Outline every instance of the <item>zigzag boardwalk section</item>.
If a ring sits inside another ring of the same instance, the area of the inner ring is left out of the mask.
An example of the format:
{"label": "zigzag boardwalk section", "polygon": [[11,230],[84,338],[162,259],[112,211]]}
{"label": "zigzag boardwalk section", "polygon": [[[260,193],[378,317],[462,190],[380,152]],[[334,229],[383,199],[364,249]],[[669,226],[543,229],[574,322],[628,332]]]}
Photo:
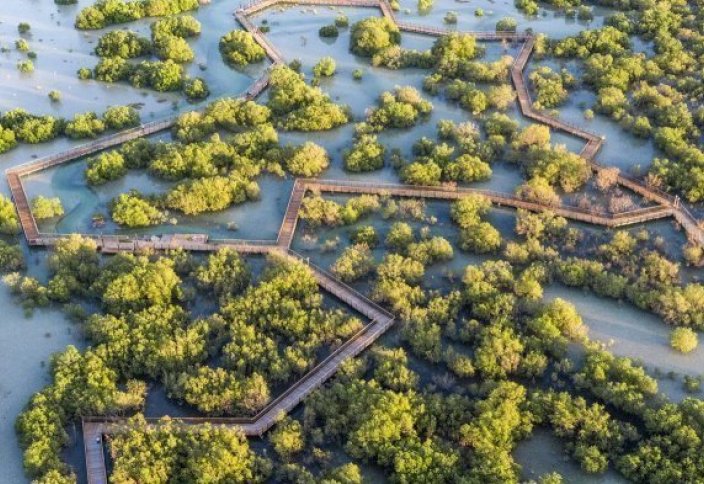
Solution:
{"label": "zigzag boardwalk section", "polygon": [[543,204],[527,201],[513,195],[505,193],[467,188],[438,186],[430,187],[386,184],[378,184],[362,182],[329,180],[305,180],[301,182],[302,189],[324,192],[350,194],[371,194],[418,198],[449,200],[458,200],[469,195],[481,195],[487,198],[496,206],[504,206],[536,212],[549,211],[566,218],[581,222],[610,227],[618,227],[640,223],[672,216],[674,211],[669,207],[657,206],[616,214],[605,213],[582,209],[578,207],[563,205],[547,206]]}
{"label": "zigzag boardwalk section", "polygon": [[[133,140],[162,132],[171,129],[177,121],[178,116],[173,116],[165,119],[143,124],[137,127],[102,137],[93,142],[80,145],[72,149],[11,168],[5,172],[10,190],[26,240],[30,246],[44,246],[53,245],[59,236],[51,234],[41,234],[31,210],[30,204],[22,183],[23,177],[103,151]],[[259,96],[267,87],[269,79],[268,72],[266,72],[250,86],[244,95],[243,99],[252,100]]]}
{"label": "zigzag boardwalk section", "polygon": [[[360,331],[344,343],[252,418],[183,418],[178,421],[185,425],[209,424],[227,426],[237,428],[248,436],[261,436],[277,422],[281,415],[289,412],[299,404],[312,392],[330,378],[345,361],[358,355],[367,348],[395,323],[393,315],[322,269],[312,264],[304,257],[290,250],[284,251],[273,249],[284,256],[308,265],[320,287],[360,313],[371,321]],[[82,419],[87,471],[89,484],[107,484],[107,475],[104,457],[103,435],[114,432],[125,420],[121,418],[99,417],[86,417]],[[151,423],[156,424],[158,419],[147,419]]]}
{"label": "zigzag boardwalk section", "polygon": [[[526,85],[524,71],[535,46],[535,36],[527,36],[525,42],[511,68],[511,78],[517,93],[520,108],[523,116],[549,126],[554,129],[584,139],[586,143],[579,155],[588,161],[593,171],[597,173],[609,168],[596,162],[595,157],[604,142],[602,137],[578,127],[536,111],[533,107],[529,91]],[[689,240],[700,245],[704,244],[704,231],[695,217],[685,207],[681,205],[678,199],[654,187],[646,185],[641,181],[620,172],[616,180],[617,184],[634,192],[648,200],[669,208],[673,217],[683,227]]]}

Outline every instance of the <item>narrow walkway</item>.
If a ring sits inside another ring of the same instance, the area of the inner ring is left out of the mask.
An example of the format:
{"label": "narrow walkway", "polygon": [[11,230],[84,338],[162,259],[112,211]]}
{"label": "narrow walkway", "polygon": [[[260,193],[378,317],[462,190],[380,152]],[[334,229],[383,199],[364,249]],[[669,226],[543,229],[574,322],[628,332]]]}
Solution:
{"label": "narrow walkway", "polygon": [[297,179],[294,183],[287,208],[277,239],[277,245],[281,247],[290,248],[299,217],[300,208],[306,192],[306,182]]}
{"label": "narrow walkway", "polygon": [[656,206],[615,214],[583,209],[574,206],[560,205],[547,206],[544,204],[528,201],[511,194],[492,191],[460,187],[447,187],[443,186],[431,187],[374,183],[352,181],[322,180],[311,179],[302,181],[301,186],[304,190],[311,190],[335,193],[389,195],[403,197],[423,198],[447,200],[457,200],[471,194],[475,194],[485,196],[495,205],[529,210],[535,212],[540,212],[548,210],[558,215],[572,220],[609,227],[618,227],[640,223],[672,216],[673,211],[670,207]]}
{"label": "narrow walkway", "polygon": [[[380,337],[394,322],[393,315],[363,295],[340,281],[324,270],[310,263],[308,259],[291,250],[281,250],[272,246],[271,250],[308,265],[321,288],[334,296],[370,320],[370,323],[334,351],[252,418],[184,418],[178,420],[185,424],[201,424],[206,423],[236,427],[248,436],[261,436],[275,424],[281,415],[289,412],[299,404],[312,392],[330,378],[345,361],[358,355]],[[99,484],[108,483],[103,451],[103,435],[113,432],[117,426],[125,422],[125,418],[105,417],[84,417],[83,422],[83,430],[87,471],[89,484]],[[147,419],[152,423],[156,423],[159,419]]]}
{"label": "narrow walkway", "polygon": [[89,484],[107,484],[108,482],[104,452],[104,441],[103,436],[107,433],[105,428],[109,425],[104,420],[92,422],[82,419],[82,427],[84,443],[84,449],[86,461],[87,479]]}
{"label": "narrow walkway", "polygon": [[[21,180],[23,176],[83,157],[137,138],[160,132],[173,126],[176,116],[104,137],[96,141],[7,171],[8,182],[19,216],[19,220],[29,245],[36,246],[54,245],[58,236],[39,233]],[[553,210],[565,217],[611,227],[647,221],[672,215],[685,230],[690,241],[704,246],[704,230],[697,219],[680,203],[679,199],[650,186],[631,176],[620,174],[617,179],[618,184],[663,207],[661,210],[647,209],[636,218],[636,214],[603,215],[595,212],[581,213],[562,207],[541,206],[543,210]],[[578,127],[534,110],[523,72],[535,47],[535,36],[510,32],[470,32],[480,40],[493,41],[524,41],[523,45],[510,70],[511,78],[517,92],[520,109],[524,116],[584,140],[586,144],[580,153],[597,173],[607,168],[593,160],[603,143],[603,138]],[[315,6],[342,6],[379,8],[384,16],[395,21],[394,13],[386,0],[265,0],[252,3],[236,11],[235,16],[242,26],[253,35],[275,64],[283,63],[284,59],[280,53],[251,21],[248,16],[278,4],[291,4]],[[159,241],[119,238],[99,237],[98,244],[109,252],[160,246]],[[450,30],[401,22],[396,22],[400,29],[404,31],[436,36],[447,34]],[[285,218],[280,231],[277,245],[287,247],[295,229],[296,218]],[[244,99],[254,99],[269,85],[268,71],[251,85],[245,94]],[[502,194],[496,197],[495,202],[518,207],[518,199],[510,195]],[[191,250],[213,250],[209,244],[204,246],[183,240],[181,247]],[[244,251],[247,245],[245,241],[231,241]],[[538,204],[523,201],[523,208],[529,204],[532,210],[537,208]],[[251,250],[261,252],[260,247]]]}

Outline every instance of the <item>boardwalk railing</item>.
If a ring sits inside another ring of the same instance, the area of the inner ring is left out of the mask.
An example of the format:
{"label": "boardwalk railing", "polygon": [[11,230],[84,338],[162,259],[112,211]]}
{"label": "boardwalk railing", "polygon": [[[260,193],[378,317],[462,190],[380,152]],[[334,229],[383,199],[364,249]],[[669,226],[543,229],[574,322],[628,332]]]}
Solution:
{"label": "boardwalk railing", "polygon": [[[179,418],[178,422],[185,425],[193,425],[207,423],[214,425],[225,425],[240,428],[245,435],[260,436],[274,425],[282,415],[290,411],[312,392],[333,375],[342,363],[359,354],[383,334],[394,322],[394,316],[390,313],[349,286],[343,283],[296,252],[289,250],[281,253],[308,265],[322,288],[370,319],[370,322],[306,373],[291,386],[270,402],[254,416],[245,418],[231,417],[211,417]],[[121,417],[95,417],[87,416],[82,418],[89,482],[93,484],[107,482],[102,450],[102,435],[119,429],[126,419]],[[152,424],[157,424],[160,419],[150,418],[146,420]],[[95,438],[98,445],[93,444]]]}

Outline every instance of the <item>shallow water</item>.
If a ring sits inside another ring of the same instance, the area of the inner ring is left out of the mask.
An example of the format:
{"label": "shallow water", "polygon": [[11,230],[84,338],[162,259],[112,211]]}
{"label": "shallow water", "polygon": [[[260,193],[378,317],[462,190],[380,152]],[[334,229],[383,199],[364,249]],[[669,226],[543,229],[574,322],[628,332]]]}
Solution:
{"label": "shallow water", "polygon": [[15,418],[25,406],[32,395],[49,383],[48,365],[50,357],[53,353],[61,351],[71,344],[80,348],[85,345],[79,328],[67,320],[59,309],[36,310],[33,316],[26,318],[21,307],[17,304],[5,286],[0,283],[0,305],[3,309],[3,315],[0,319],[0,366],[3,370],[0,374],[0,463],[0,482],[5,483],[27,482],[22,465],[22,454],[19,448],[14,429]]}
{"label": "shallow water", "polygon": [[519,442],[513,454],[514,458],[522,467],[521,478],[527,480],[537,480],[541,475],[551,472],[557,472],[562,475],[564,482],[579,484],[585,483],[602,484],[623,483],[628,482],[611,468],[603,474],[597,475],[589,474],[583,471],[580,466],[565,453],[562,442],[545,428],[536,428],[528,439]]}
{"label": "shallow water", "polygon": [[[639,309],[628,303],[620,303],[614,300],[601,298],[592,293],[559,285],[555,285],[545,288],[544,299],[549,301],[559,297],[574,304],[589,330],[588,336],[592,339],[605,343],[610,351],[617,355],[633,358],[641,361],[651,375],[658,377],[659,390],[672,400],[678,401],[686,396],[681,383],[681,375],[700,376],[704,371],[704,349],[701,345],[690,354],[682,354],[669,347],[669,336],[672,328],[657,316]],[[675,381],[665,376],[669,371],[679,375]]]}
{"label": "shallow water", "polygon": [[[81,8],[93,4],[93,0],[79,0],[78,5],[60,6],[45,0],[5,0],[3,4],[3,21],[0,25],[0,44],[11,45],[18,38],[17,23],[27,21],[33,29],[24,36],[37,54],[34,74],[22,74],[15,68],[16,61],[27,57],[13,48],[2,56],[6,62],[0,63],[0,77],[3,81],[3,95],[0,99],[0,109],[5,110],[20,106],[32,112],[53,114],[68,117],[78,112],[91,111],[103,112],[107,106],[118,104],[143,103],[143,118],[168,115],[174,106],[180,109],[189,105],[180,95],[133,88],[125,84],[109,84],[96,81],[80,81],[75,72],[82,67],[93,67],[100,59],[92,52],[100,36],[110,30],[129,29],[147,36],[152,19],[144,19],[129,24],[117,25],[94,31],[79,31],[73,28],[74,18]],[[235,5],[223,0],[214,0],[211,5],[191,14],[203,24],[202,35],[189,41],[194,50],[195,60],[185,67],[188,75],[204,77],[209,85],[212,97],[244,91],[251,80],[265,66],[257,66],[247,72],[238,72],[223,64],[218,49],[218,40],[224,34],[239,27],[233,16]],[[51,103],[46,94],[53,89],[59,89],[63,95],[61,103]]]}

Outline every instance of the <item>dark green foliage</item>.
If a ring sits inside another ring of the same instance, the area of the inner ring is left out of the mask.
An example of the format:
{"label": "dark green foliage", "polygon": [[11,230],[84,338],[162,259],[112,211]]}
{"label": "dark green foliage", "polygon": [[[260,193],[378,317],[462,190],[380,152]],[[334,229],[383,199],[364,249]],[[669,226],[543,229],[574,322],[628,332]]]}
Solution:
{"label": "dark green foliage", "polygon": [[300,218],[304,220],[309,224],[313,226],[325,225],[332,226],[343,224],[351,224],[355,222],[365,215],[381,209],[381,205],[379,199],[376,195],[361,195],[357,197],[351,198],[342,206],[335,202],[330,200],[326,200],[317,194],[307,196],[303,201],[300,214]]}
{"label": "dark green foliage", "polygon": [[501,246],[501,235],[495,228],[488,223],[482,220],[482,216],[488,212],[491,206],[490,201],[481,195],[469,195],[454,203],[452,207],[451,213],[453,221],[460,227],[460,246],[465,250],[481,253],[496,251]]}
{"label": "dark green foliage", "polygon": [[204,79],[197,77],[199,78],[188,79],[184,81],[184,85],[183,90],[188,99],[192,101],[198,101],[207,98],[210,94],[208,86]]}
{"label": "dark green foliage", "polygon": [[646,400],[656,394],[658,389],[657,382],[645,373],[644,369],[634,365],[630,359],[615,356],[605,351],[592,350],[588,352],[584,366],[575,376],[575,383],[580,387],[588,389],[605,401],[627,412],[640,413],[645,409]]}
{"label": "dark green foliage", "polygon": [[370,248],[373,248],[377,246],[379,242],[378,236],[373,226],[368,225],[359,227],[353,230],[350,236],[351,241],[355,244],[363,244]]}
{"label": "dark green foliage", "polygon": [[230,249],[222,249],[208,257],[207,263],[201,265],[194,271],[194,275],[199,285],[204,288],[211,290],[218,296],[222,298],[226,298],[239,294],[247,288],[250,282],[251,274],[249,269],[238,253]]}
{"label": "dark green foliage", "polygon": [[396,88],[393,92],[383,92],[379,99],[379,107],[372,109],[369,113],[365,122],[357,125],[357,133],[362,134],[367,134],[379,132],[386,128],[408,128],[413,126],[421,119],[429,115],[433,108],[432,104],[423,98],[417,90],[410,86]]}
{"label": "dark green foliage", "polygon": [[168,35],[184,38],[191,38],[200,35],[201,31],[201,26],[200,22],[190,15],[179,16],[167,17],[154,22],[151,26],[152,35],[153,39],[161,36]]}
{"label": "dark green foliage", "polygon": [[554,108],[564,103],[568,96],[567,88],[573,85],[576,80],[565,70],[559,74],[553,71],[548,67],[542,66],[531,73],[529,77],[537,93],[536,100],[536,107],[541,108]]}
{"label": "dark green foliage", "polygon": [[146,87],[162,92],[180,90],[182,87],[183,67],[171,60],[161,61],[146,61],[133,65],[119,57],[102,58],[94,70],[95,78],[100,81],[109,82],[128,81],[135,87],[141,88]]}
{"label": "dark green foliage", "polygon": [[0,233],[11,235],[19,233],[20,229],[19,220],[14,205],[11,200],[1,195],[0,196]]}
{"label": "dark green foliage", "polygon": [[6,273],[7,272],[12,272],[21,270],[25,268],[24,257],[20,245],[12,245],[4,241],[0,241],[0,272]]}
{"label": "dark green foliage", "polygon": [[290,154],[286,154],[286,168],[292,174],[297,176],[310,177],[319,175],[329,166],[329,157],[327,151],[317,144],[311,142],[307,142],[291,150]]}
{"label": "dark green foliage", "polygon": [[110,106],[103,115],[103,119],[108,129],[121,130],[125,128],[134,127],[140,125],[140,116],[138,111],[134,108],[130,106]]}
{"label": "dark green foliage", "polygon": [[361,278],[369,274],[374,269],[374,259],[368,246],[364,244],[349,246],[333,264],[331,270],[337,277],[346,282],[350,282]]}
{"label": "dark green foliage", "polygon": [[0,154],[10,150],[17,145],[17,140],[14,130],[0,126]]}
{"label": "dark green foliage", "polygon": [[87,112],[89,113],[76,114],[72,120],[67,122],[64,131],[67,136],[73,139],[94,138],[105,131],[106,127],[104,122],[93,112]]}
{"label": "dark green foliage", "polygon": [[223,349],[223,366],[215,369],[203,367],[196,373],[182,375],[175,390],[186,401],[198,406],[201,410],[214,413],[253,412],[265,405],[269,398],[269,382],[286,381],[293,375],[300,375],[314,363],[317,348],[341,338],[347,338],[361,327],[356,319],[344,317],[342,313],[323,310],[316,282],[309,270],[299,263],[291,263],[280,260],[273,260],[258,285],[248,288],[241,297],[230,300],[221,309],[219,314],[220,336],[225,342]]}
{"label": "dark green foliage", "polygon": [[99,185],[120,178],[126,174],[127,168],[124,158],[118,151],[109,151],[101,154],[94,158],[89,159],[87,168],[85,174],[88,183],[92,185]]}
{"label": "dark green foliage", "polygon": [[40,143],[52,140],[62,133],[64,126],[63,121],[52,116],[47,115],[43,116],[34,115],[29,113],[23,109],[18,108],[4,113],[0,118],[0,124],[6,129],[11,129],[15,134],[17,140],[25,143],[34,144]]}
{"label": "dark green foliage", "polygon": [[333,24],[334,25],[328,25],[324,26],[319,29],[319,33],[320,37],[327,38],[334,38],[339,36],[339,31],[337,26]]}

